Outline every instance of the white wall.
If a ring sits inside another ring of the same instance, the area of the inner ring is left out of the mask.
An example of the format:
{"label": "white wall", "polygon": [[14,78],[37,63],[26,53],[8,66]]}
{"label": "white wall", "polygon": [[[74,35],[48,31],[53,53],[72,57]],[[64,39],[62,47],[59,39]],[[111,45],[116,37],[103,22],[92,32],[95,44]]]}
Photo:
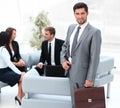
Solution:
{"label": "white wall", "polygon": [[17,30],[17,38],[16,38],[21,44],[28,42],[28,41],[32,35],[32,26],[29,20],[30,15],[31,16],[36,17],[37,14],[42,10],[49,12],[48,16],[52,24],[56,29],[57,32],[56,37],[65,39],[68,25],[72,23],[76,22],[73,15],[73,11],[72,8],[75,3],[79,1],[83,1],[87,3],[89,8],[89,16],[88,18],[90,23],[99,28],[102,32],[103,43],[105,46],[113,45],[118,46],[116,47],[120,46],[119,42],[120,40],[119,31],[120,27],[120,23],[119,18],[120,20],[120,15],[118,11],[120,10],[119,3],[120,5],[120,1],[118,0],[91,0],[65,0],[20,0],[0,0],[0,25],[0,31],[3,30],[4,30],[9,26],[15,27]]}
{"label": "white wall", "polygon": [[17,29],[17,39],[20,45],[20,50],[26,52],[32,51],[29,44],[29,40],[32,35],[32,25],[29,20],[30,15],[31,16],[36,17],[38,13],[42,10],[49,12],[48,16],[52,24],[56,29],[57,32],[56,37],[63,39],[65,39],[67,30],[69,24],[74,23],[76,23],[73,13],[73,6],[76,2],[83,1],[87,3],[89,8],[89,14],[88,19],[90,23],[98,28],[102,31],[102,41],[103,39],[102,47],[102,51],[101,49],[102,54],[111,55],[115,57],[115,65],[119,67],[119,63],[120,59],[119,60],[120,50],[120,32],[119,34],[120,28],[120,23],[119,18],[120,20],[120,15],[119,11],[120,9],[120,5],[119,7],[120,1],[118,0],[0,0],[0,31],[4,30],[8,27],[11,26]]}

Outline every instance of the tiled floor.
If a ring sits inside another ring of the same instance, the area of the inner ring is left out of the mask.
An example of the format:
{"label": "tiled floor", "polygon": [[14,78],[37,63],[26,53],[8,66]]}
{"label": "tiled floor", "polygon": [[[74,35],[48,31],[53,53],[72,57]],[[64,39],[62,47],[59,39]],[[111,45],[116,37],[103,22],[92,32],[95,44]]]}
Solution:
{"label": "tiled floor", "polygon": [[[114,80],[111,84],[110,98],[108,99],[106,99],[106,108],[119,108],[120,106],[120,100],[119,102],[120,98],[120,94],[119,96],[120,90],[120,73],[119,71],[115,71],[113,72],[114,76]],[[17,93],[17,85],[13,87],[6,87],[2,88],[2,91],[0,95],[0,108],[21,108],[20,106],[15,104],[14,98]],[[105,92],[106,90],[106,84],[105,86]]]}

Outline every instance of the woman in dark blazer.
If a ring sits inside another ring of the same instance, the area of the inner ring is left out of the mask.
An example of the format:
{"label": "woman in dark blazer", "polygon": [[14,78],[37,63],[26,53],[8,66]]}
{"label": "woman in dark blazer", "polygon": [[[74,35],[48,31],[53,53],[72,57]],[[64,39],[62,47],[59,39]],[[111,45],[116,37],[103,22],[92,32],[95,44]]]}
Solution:
{"label": "woman in dark blazer", "polygon": [[21,71],[26,71],[25,63],[22,59],[19,51],[19,46],[17,41],[14,41],[14,40],[16,37],[16,29],[11,27],[8,27],[6,30],[6,32],[8,32],[10,36],[10,42],[8,46],[6,46],[11,58],[11,60],[16,67]]}

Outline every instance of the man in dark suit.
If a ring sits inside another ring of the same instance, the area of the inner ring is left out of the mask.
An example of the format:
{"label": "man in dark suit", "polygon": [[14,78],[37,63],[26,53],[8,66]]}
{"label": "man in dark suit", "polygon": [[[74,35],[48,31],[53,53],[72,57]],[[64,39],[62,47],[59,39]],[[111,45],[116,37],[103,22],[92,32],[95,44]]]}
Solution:
{"label": "man in dark suit", "polygon": [[[65,41],[55,38],[55,28],[51,27],[46,27],[45,30],[45,36],[44,34],[45,41],[42,42],[41,51],[41,55],[39,63],[36,65],[36,68],[40,75],[44,74],[44,65],[42,64],[51,65],[61,65],[60,58],[60,53],[62,46],[64,42]],[[51,49],[50,47],[51,45]]]}

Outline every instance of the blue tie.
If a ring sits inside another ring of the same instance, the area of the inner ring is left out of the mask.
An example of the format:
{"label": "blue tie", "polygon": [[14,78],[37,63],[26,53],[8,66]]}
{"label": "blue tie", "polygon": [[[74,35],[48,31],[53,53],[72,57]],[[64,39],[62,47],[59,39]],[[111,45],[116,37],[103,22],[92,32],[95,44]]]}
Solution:
{"label": "blue tie", "polygon": [[71,58],[73,56],[74,50],[76,46],[79,33],[80,27],[78,27],[76,32],[74,38],[71,51]]}

